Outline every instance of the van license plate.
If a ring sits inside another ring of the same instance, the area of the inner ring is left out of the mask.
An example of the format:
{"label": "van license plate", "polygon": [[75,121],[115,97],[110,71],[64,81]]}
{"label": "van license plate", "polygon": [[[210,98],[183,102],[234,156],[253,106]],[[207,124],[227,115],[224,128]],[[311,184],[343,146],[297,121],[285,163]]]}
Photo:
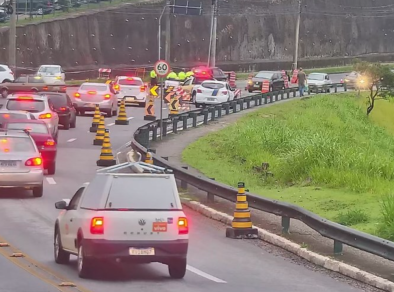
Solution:
{"label": "van license plate", "polygon": [[56,91],[60,90],[60,87],[56,87],[58,86],[52,88],[54,89],[52,90]]}
{"label": "van license plate", "polygon": [[140,249],[136,248],[129,248],[129,254],[132,255],[142,255],[140,256],[149,255],[155,255],[155,251],[154,248],[144,248]]}
{"label": "van license plate", "polygon": [[135,97],[126,97],[126,100],[129,101],[134,101],[135,99]]}

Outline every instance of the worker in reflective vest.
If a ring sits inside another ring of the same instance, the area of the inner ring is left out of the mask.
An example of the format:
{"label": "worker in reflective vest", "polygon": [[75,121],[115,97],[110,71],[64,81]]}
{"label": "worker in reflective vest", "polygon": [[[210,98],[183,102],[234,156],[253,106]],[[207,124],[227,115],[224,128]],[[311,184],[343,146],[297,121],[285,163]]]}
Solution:
{"label": "worker in reflective vest", "polygon": [[156,70],[152,70],[150,73],[150,77],[151,81],[150,79],[151,87],[158,85],[157,84],[157,75],[155,71]]}
{"label": "worker in reflective vest", "polygon": [[172,71],[167,75],[167,79],[170,80],[177,80],[178,78],[177,74],[174,72]]}
{"label": "worker in reflective vest", "polygon": [[186,74],[186,78],[187,78],[194,75],[194,72],[192,71],[188,71]]}
{"label": "worker in reflective vest", "polygon": [[186,73],[184,72],[184,68],[182,71],[178,73],[178,76],[179,80],[183,82],[186,78]]}

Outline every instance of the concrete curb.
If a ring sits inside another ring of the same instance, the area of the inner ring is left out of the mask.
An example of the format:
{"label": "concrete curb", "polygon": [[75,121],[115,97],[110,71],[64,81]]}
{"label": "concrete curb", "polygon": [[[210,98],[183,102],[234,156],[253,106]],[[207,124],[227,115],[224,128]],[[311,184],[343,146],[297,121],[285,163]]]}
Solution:
{"label": "concrete curb", "polygon": [[[284,249],[316,265],[323,267],[327,269],[341,274],[356,280],[385,291],[394,292],[394,283],[382,278],[361,270],[352,266],[308,250],[293,242],[287,239],[255,226],[253,227],[258,229],[258,233],[259,239]],[[233,217],[225,213],[217,211],[198,202],[186,199],[182,199],[182,203],[191,209],[207,217],[231,226],[231,224]]]}

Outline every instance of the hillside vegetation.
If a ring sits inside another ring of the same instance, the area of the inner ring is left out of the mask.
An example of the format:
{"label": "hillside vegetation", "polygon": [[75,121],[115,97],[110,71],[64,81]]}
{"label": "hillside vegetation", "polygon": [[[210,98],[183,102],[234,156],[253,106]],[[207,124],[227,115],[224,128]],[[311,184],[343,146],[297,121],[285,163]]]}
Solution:
{"label": "hillside vegetation", "polygon": [[[365,113],[364,99],[357,98],[353,93],[336,95],[321,95],[309,99],[297,100],[265,108],[241,118],[238,122],[218,132],[207,135],[189,146],[183,153],[183,158],[187,163],[219,181],[235,186],[238,181],[245,181],[247,187],[252,192],[268,197],[294,203],[331,220],[365,231],[390,238],[394,232],[388,231],[392,222],[384,222],[382,215],[390,211],[391,197],[387,197],[393,188],[394,168],[394,103],[383,100],[377,102],[376,108],[368,118]],[[263,162],[268,162],[273,176],[267,176],[261,166]]]}

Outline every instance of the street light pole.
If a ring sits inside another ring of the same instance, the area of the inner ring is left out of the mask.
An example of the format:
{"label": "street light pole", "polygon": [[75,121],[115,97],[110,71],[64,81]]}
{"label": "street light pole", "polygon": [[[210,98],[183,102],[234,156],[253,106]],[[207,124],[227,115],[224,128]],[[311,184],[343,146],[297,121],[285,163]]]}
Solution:
{"label": "street light pole", "polygon": [[167,7],[167,5],[165,5],[163,9],[159,18],[159,22],[158,37],[158,60],[161,60],[161,33],[162,35],[161,28],[161,21],[164,13]]}
{"label": "street light pole", "polygon": [[212,44],[211,55],[211,60],[210,65],[211,67],[215,67],[216,63],[216,52],[217,32],[217,26],[218,6],[218,0],[212,0],[213,9],[212,22],[211,40]]}
{"label": "street light pole", "polygon": [[15,75],[16,73],[16,25],[17,21],[16,14],[16,0],[12,0],[11,3],[10,2],[13,12],[10,18],[9,39],[9,59],[8,61],[10,66],[14,73]]}
{"label": "street light pole", "polygon": [[300,23],[301,19],[301,1],[303,0],[298,0],[298,12],[296,25],[295,36],[295,43],[293,61],[293,70],[296,70],[298,66],[298,58],[299,40]]}
{"label": "street light pole", "polygon": [[211,58],[212,39],[213,32],[214,14],[214,6],[215,0],[212,0],[211,18],[210,34],[209,47],[208,56],[207,67],[209,67],[210,66]]}
{"label": "street light pole", "polygon": [[[166,26],[165,31],[166,29],[165,44],[165,60],[169,63],[170,63],[171,53],[170,55],[171,47],[171,18],[170,9],[167,9],[166,16]],[[166,3],[166,7],[168,7],[169,8],[171,4],[171,0],[167,0]]]}

